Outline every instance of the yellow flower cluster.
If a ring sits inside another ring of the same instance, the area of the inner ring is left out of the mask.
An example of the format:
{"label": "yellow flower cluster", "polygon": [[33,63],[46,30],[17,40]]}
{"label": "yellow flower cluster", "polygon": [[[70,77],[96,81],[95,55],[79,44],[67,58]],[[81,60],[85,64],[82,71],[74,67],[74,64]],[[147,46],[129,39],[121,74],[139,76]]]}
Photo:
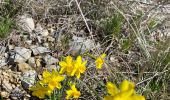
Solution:
{"label": "yellow flower cluster", "polygon": [[60,72],[58,73],[63,74],[65,73],[69,76],[77,76],[75,77],[80,78],[81,74],[85,72],[86,68],[86,66],[85,66],[87,62],[88,61],[84,61],[83,63],[82,58],[83,57],[79,56],[77,57],[75,61],[73,60],[71,56],[67,56],[65,61],[63,61],[59,62],[59,64],[61,67]]}
{"label": "yellow flower cluster", "polygon": [[[65,79],[63,78],[65,77],[60,74],[65,74],[68,76],[75,76],[79,79],[81,75],[82,74],[86,71],[86,67],[87,61],[83,61],[81,56],[78,56],[75,61],[71,56],[67,56],[65,60],[64,61],[60,61],[59,64],[61,68],[60,67],[59,73],[53,69],[52,72],[46,71],[45,70],[42,74],[43,79],[39,81],[36,85],[30,88],[31,91],[33,91],[31,95],[36,96],[42,99],[46,97],[44,96],[50,96],[52,92],[56,89],[61,89],[62,87],[61,82]],[[108,82],[106,86],[109,95],[105,96],[104,99],[105,100],[145,100],[145,98],[143,96],[136,94],[135,89],[134,90],[135,86],[134,83],[124,80],[120,85],[120,89],[117,88],[116,85],[110,82]],[[81,95],[80,91],[77,90],[76,85],[75,83],[71,85],[69,90],[66,90],[66,99],[75,98],[79,98],[80,94]],[[106,56],[106,54],[103,54],[96,58],[95,59],[95,64],[97,69],[101,69],[104,63],[104,59]]]}
{"label": "yellow flower cluster", "polygon": [[[52,70],[51,74],[49,71],[44,71],[42,75],[43,75],[43,80],[41,80],[38,82],[37,83],[35,86],[30,87],[30,90],[33,91],[32,94],[34,96],[36,96],[42,99],[45,98],[46,94],[48,96],[52,95],[51,94],[54,90],[54,89],[58,88],[56,89],[61,89],[62,85],[61,87],[60,81],[61,83],[64,79],[64,77],[60,75],[59,75],[57,71]],[[80,93],[76,88],[74,83],[71,87],[71,89],[66,91],[67,97],[66,95],[66,99],[68,99],[72,97],[73,96],[74,98],[78,98],[80,95]]]}
{"label": "yellow flower cluster", "polygon": [[40,97],[38,98],[43,98],[46,96],[44,95],[50,96],[50,95],[53,91],[56,87],[57,88],[60,89],[61,87],[61,86],[60,82],[64,80],[64,77],[60,75],[59,74],[57,71],[53,70],[52,71],[51,73],[47,71],[44,71],[43,74],[43,80],[41,80],[38,82],[37,83],[35,86],[31,87],[30,88],[31,91],[33,91],[32,95],[35,96]]}
{"label": "yellow flower cluster", "polygon": [[120,90],[117,88],[115,84],[113,84],[110,82],[107,83],[107,90],[110,95],[111,96],[106,96],[105,95],[104,100],[144,100],[146,99],[142,96],[135,93],[135,88],[134,90],[135,86],[134,83],[130,82],[126,80],[124,80],[120,85]]}

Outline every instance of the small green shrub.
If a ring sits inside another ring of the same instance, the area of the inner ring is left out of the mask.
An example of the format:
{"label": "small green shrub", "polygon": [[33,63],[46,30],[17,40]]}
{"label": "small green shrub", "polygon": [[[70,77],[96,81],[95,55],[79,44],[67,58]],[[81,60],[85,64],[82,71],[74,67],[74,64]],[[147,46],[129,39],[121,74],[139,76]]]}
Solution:
{"label": "small green shrub", "polygon": [[5,2],[1,4],[0,9],[0,38],[4,38],[8,36],[12,28],[15,24],[15,21],[14,20],[19,11],[21,10],[22,6],[20,1],[6,0],[3,1]]}
{"label": "small green shrub", "polygon": [[105,35],[112,35],[110,36],[114,35],[115,37],[119,37],[122,35],[120,34],[124,21],[124,20],[123,16],[119,13],[117,13],[115,12],[111,17],[101,22],[101,24],[104,29]]}
{"label": "small green shrub", "polygon": [[8,18],[0,18],[0,38],[4,38],[8,36],[10,31],[11,31],[12,26],[16,23],[15,22],[13,19],[6,17]]}

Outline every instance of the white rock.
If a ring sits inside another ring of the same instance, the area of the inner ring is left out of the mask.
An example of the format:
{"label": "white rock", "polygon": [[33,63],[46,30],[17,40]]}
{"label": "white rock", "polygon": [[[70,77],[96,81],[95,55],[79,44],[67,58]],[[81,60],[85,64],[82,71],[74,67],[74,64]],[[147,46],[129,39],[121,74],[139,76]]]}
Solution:
{"label": "white rock", "polygon": [[20,78],[22,86],[23,86],[23,88],[27,89],[31,86],[36,82],[36,78],[37,74],[35,70],[30,70],[26,72],[22,75],[24,76]]}
{"label": "white rock", "polygon": [[55,40],[56,39],[50,36],[48,36],[47,39],[49,42],[54,42]]}
{"label": "white rock", "polygon": [[32,40],[29,40],[25,41],[28,45],[31,45],[32,44]]}
{"label": "white rock", "polygon": [[26,14],[25,14],[21,16],[19,16],[19,21],[18,25],[25,31],[30,32],[32,32],[32,29],[33,31],[35,27],[34,20]]}
{"label": "white rock", "polygon": [[85,52],[86,50],[90,50],[94,48],[98,47],[98,45],[95,45],[94,41],[93,41],[89,39],[87,39],[80,37],[73,36],[73,41],[69,43],[70,47],[72,50],[72,51],[77,52],[80,50],[82,51],[80,52]]}
{"label": "white rock", "polygon": [[7,65],[7,59],[4,57],[0,57],[0,68],[3,66]]}
{"label": "white rock", "polygon": [[34,55],[42,54],[43,53],[50,52],[50,50],[44,47],[39,46],[41,47],[33,46],[31,46],[31,50],[32,50]]}
{"label": "white rock", "polygon": [[11,50],[15,48],[14,45],[8,45],[8,49]]}
{"label": "white rock", "polygon": [[38,33],[42,32],[43,29],[40,23],[37,23],[35,30],[36,33]]}
{"label": "white rock", "polygon": [[43,59],[44,59],[47,65],[49,65],[54,64],[58,62],[58,59],[57,59],[50,55],[46,55]]}
{"label": "white rock", "polygon": [[10,52],[10,56],[11,54],[10,59],[14,60],[14,62],[24,62],[30,58],[31,56],[31,50],[27,49],[23,47],[15,47],[13,52]]}
{"label": "white rock", "polygon": [[49,46],[49,44],[47,43],[43,43],[43,46],[48,48]]}
{"label": "white rock", "polygon": [[47,37],[49,33],[48,30],[45,29],[43,30],[42,31],[40,34],[45,37],[46,35]]}
{"label": "white rock", "polygon": [[0,52],[1,54],[5,52],[6,48],[7,47],[1,46],[0,47]]}

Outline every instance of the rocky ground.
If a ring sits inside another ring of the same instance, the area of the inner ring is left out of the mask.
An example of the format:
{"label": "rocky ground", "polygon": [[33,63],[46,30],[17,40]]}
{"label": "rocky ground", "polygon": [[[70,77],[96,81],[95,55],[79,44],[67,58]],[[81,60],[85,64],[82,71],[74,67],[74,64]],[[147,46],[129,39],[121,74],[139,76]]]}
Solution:
{"label": "rocky ground", "polygon": [[[59,58],[66,55],[75,55],[79,54],[79,52],[83,53],[87,51],[93,52],[94,55],[97,51],[98,54],[105,52],[108,53],[107,62],[122,69],[125,69],[120,66],[126,66],[132,73],[134,69],[134,62],[140,61],[142,56],[138,51],[132,50],[127,54],[117,50],[112,49],[113,45],[107,46],[103,46],[104,42],[99,41],[101,40],[96,41],[95,34],[94,35],[95,40],[86,34],[88,34],[87,29],[80,29],[75,25],[71,25],[75,22],[78,23],[83,23],[84,27],[84,20],[76,22],[77,17],[82,17],[79,15],[75,15],[63,16],[58,19],[58,23],[50,23],[46,24],[42,23],[35,19],[27,13],[25,13],[17,17],[17,25],[22,30],[14,30],[13,34],[10,35],[8,39],[1,41],[0,52],[0,95],[6,100],[28,100],[32,97],[28,88],[33,85],[34,85],[37,80],[41,78],[41,74],[43,70],[59,69],[59,66],[56,64],[59,62]],[[136,8],[131,10],[141,10],[145,13],[142,18],[144,18],[146,22],[141,22],[140,24],[139,31],[142,32],[144,27],[149,19],[153,18],[157,20],[159,19],[159,24],[163,24],[155,30],[147,37],[156,42],[157,36],[161,40],[163,36],[169,36],[170,34],[169,29],[170,25],[168,20],[170,16],[170,5],[166,5],[158,6],[159,2],[148,2],[145,0],[145,2],[135,2],[130,6]],[[158,48],[147,45],[148,51],[151,52]],[[135,75],[133,76],[132,80],[138,80],[134,79]],[[126,4],[126,1],[121,1]],[[93,26],[89,27],[93,29]],[[95,32],[98,32],[96,28]],[[140,62],[146,62],[142,61]]]}

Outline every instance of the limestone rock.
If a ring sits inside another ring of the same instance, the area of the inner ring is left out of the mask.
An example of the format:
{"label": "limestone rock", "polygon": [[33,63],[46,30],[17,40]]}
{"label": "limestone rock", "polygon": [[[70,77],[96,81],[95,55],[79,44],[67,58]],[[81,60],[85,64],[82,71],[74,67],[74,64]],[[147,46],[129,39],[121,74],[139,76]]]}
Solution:
{"label": "limestone rock", "polygon": [[91,39],[86,39],[81,37],[73,36],[72,40],[73,39],[74,40],[69,43],[70,47],[72,50],[72,51],[77,52],[80,50],[81,52],[85,52],[86,50],[90,50],[94,48],[95,47],[99,47],[99,45],[96,46],[94,41],[90,40]]}
{"label": "limestone rock", "polygon": [[31,86],[36,82],[36,78],[37,74],[35,70],[30,70],[26,72],[22,75],[24,76],[20,78],[21,82],[22,85],[24,89],[27,89]]}
{"label": "limestone rock", "polygon": [[31,50],[32,50],[34,55],[42,54],[45,53],[50,52],[50,50],[44,47],[38,46],[40,47],[36,46],[31,46]]}
{"label": "limestone rock", "polygon": [[10,59],[14,60],[14,62],[20,62],[18,63],[23,62],[24,62],[30,58],[31,56],[31,50],[28,49],[23,47],[15,47],[13,52],[10,52]]}
{"label": "limestone rock", "polygon": [[44,59],[47,65],[56,64],[54,63],[58,62],[58,59],[57,59],[50,55],[46,55],[43,59]]}

